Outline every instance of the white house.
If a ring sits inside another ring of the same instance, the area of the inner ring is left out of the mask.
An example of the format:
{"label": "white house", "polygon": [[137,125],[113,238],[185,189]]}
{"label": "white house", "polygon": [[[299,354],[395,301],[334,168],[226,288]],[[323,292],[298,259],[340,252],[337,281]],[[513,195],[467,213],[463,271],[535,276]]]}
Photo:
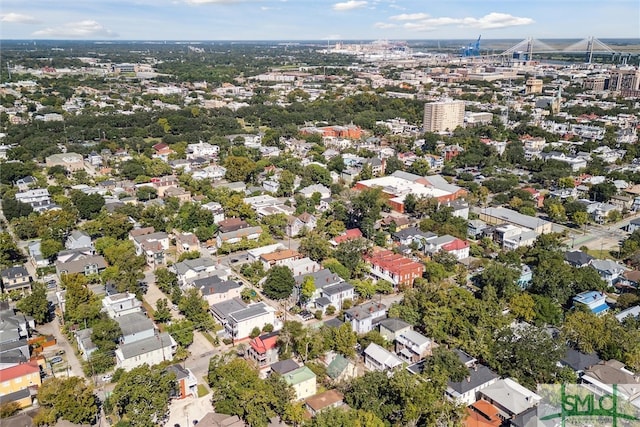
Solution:
{"label": "white house", "polygon": [[124,293],[119,293],[105,296],[102,301],[103,309],[112,320],[118,317],[133,313],[141,313],[142,302],[136,298],[135,294],[126,292]]}
{"label": "white house", "polygon": [[114,318],[119,325],[122,333],[120,340],[120,343],[127,344],[153,337],[156,333],[155,325],[152,320],[148,318],[141,312],[131,313]]}
{"label": "white house", "polygon": [[431,354],[432,350],[437,346],[434,341],[413,330],[408,330],[396,336],[396,347],[395,349],[400,358],[410,363],[414,363]]}
{"label": "white house", "polygon": [[152,366],[167,361],[172,360],[177,347],[176,343],[168,333],[160,333],[160,334],[130,343],[121,345],[115,352],[117,369],[121,368],[126,371],[130,371],[136,367],[146,364]]}
{"label": "white house", "polygon": [[364,354],[365,367],[370,370],[384,371],[392,369],[402,365],[403,361],[399,357],[380,346],[374,343],[370,343],[368,347],[365,349]]}
{"label": "white house", "polygon": [[498,381],[499,376],[484,365],[480,364],[475,364],[469,368],[468,375],[459,382],[448,381],[447,388],[445,394],[448,400],[455,402],[457,404],[465,406],[471,405],[477,401],[479,391],[493,384]]}
{"label": "white house", "polygon": [[211,305],[210,311],[214,316],[224,327],[228,335],[234,340],[241,340],[250,336],[254,328],[263,329],[265,325],[270,324],[277,330],[280,326],[275,317],[275,309],[263,302],[248,305],[237,298]]}
{"label": "white house", "polygon": [[311,198],[315,192],[321,195],[320,199],[325,199],[331,197],[331,190],[325,186],[321,184],[315,184],[306,187],[298,191],[306,198]]}
{"label": "white house", "polygon": [[201,295],[207,302],[209,306],[235,298],[240,298],[243,285],[237,282],[229,280],[224,280],[217,276],[208,276],[193,281],[193,286],[200,291]]}
{"label": "white house", "polygon": [[187,159],[194,159],[199,157],[210,158],[218,157],[217,156],[220,150],[218,146],[208,143],[200,141],[199,143],[189,144],[187,145],[186,154]]}
{"label": "white house", "polygon": [[345,311],[345,322],[351,323],[353,330],[359,334],[364,334],[372,330],[379,322],[385,318],[387,310],[387,308],[385,304],[373,302],[367,302],[367,303],[357,306]]}

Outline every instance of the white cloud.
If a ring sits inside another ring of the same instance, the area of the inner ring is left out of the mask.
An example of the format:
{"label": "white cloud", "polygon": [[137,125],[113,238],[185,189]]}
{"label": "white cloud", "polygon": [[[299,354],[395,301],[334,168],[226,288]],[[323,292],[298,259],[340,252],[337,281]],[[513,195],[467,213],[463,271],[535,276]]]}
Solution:
{"label": "white cloud", "polygon": [[430,15],[423,13],[403,14],[391,16],[389,19],[396,21],[406,21],[403,25],[404,28],[415,31],[431,31],[446,26],[452,26],[467,27],[479,29],[496,29],[517,26],[528,25],[535,22],[533,19],[524,17],[517,17],[509,14],[493,12],[479,18],[471,17],[458,18],[448,17],[431,17]]}
{"label": "white cloud", "polygon": [[351,10],[365,7],[368,3],[367,1],[361,0],[351,0],[344,2],[336,3],[332,6],[333,10],[338,11],[347,11]]}
{"label": "white cloud", "polygon": [[209,4],[228,4],[239,3],[245,0],[185,0],[186,3],[194,5]]}
{"label": "white cloud", "polygon": [[92,20],[83,20],[85,21],[67,23],[53,28],[51,27],[40,30],[33,33],[34,36],[50,37],[55,38],[82,38],[86,39],[91,38],[111,38],[119,36],[96,21]]}
{"label": "white cloud", "polygon": [[0,22],[14,23],[25,24],[36,24],[41,23],[37,19],[31,16],[17,13],[10,12],[12,13],[2,14],[0,16]]}
{"label": "white cloud", "polygon": [[[489,29],[502,28],[514,26],[529,25],[534,23],[534,20],[530,18],[513,16],[509,14],[493,12],[473,21],[469,25],[482,29]],[[472,20],[474,18],[466,18]]]}
{"label": "white cloud", "polygon": [[398,20],[402,21],[409,20],[421,20],[430,18],[430,15],[425,13],[415,13],[411,14],[405,14],[395,15],[390,17],[391,20]]}
{"label": "white cloud", "polygon": [[375,28],[384,29],[396,28],[398,26],[395,24],[391,23],[379,22],[378,22],[374,24],[374,26]]}

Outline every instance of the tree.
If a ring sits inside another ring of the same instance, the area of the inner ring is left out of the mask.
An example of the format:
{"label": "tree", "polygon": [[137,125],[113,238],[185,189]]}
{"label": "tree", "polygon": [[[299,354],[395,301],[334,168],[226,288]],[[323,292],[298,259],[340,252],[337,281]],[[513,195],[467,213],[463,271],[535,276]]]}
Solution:
{"label": "tree", "polygon": [[252,160],[246,157],[232,156],[228,156],[224,162],[224,166],[226,169],[226,173],[225,178],[231,182],[240,181],[245,182],[249,181],[252,176],[256,171],[256,163]]}
{"label": "tree", "polygon": [[16,243],[10,234],[3,231],[0,235],[0,267],[4,268],[13,266],[15,263],[19,263],[24,260],[24,256],[20,249],[17,247]]}
{"label": "tree", "polygon": [[353,272],[358,264],[362,261],[362,257],[368,248],[369,244],[365,239],[359,238],[361,239],[353,239],[340,243],[337,247],[334,254],[336,259],[345,267],[350,271]]}
{"label": "tree", "polygon": [[369,238],[375,234],[374,224],[380,218],[380,214],[384,206],[386,206],[386,200],[382,193],[382,188],[368,188],[360,191],[352,201],[350,214],[349,216],[350,226],[360,228],[364,235]]}
{"label": "tree", "polygon": [[122,331],[119,325],[115,320],[106,317],[93,324],[92,328],[91,339],[94,344],[102,351],[109,351],[116,349],[118,340],[122,335]]}
{"label": "tree", "polygon": [[495,289],[499,298],[509,298],[518,291],[518,287],[517,282],[519,275],[518,271],[513,267],[494,262],[489,265],[480,275],[480,283],[482,287],[487,286],[493,286]]}
{"label": "tree", "polygon": [[534,309],[535,307],[535,302],[531,294],[524,292],[520,292],[512,296],[509,302],[511,312],[518,320],[522,320],[526,322],[530,322],[535,318],[536,314]]}
{"label": "tree", "polygon": [[577,211],[575,212],[574,212],[571,218],[574,223],[578,226],[581,227],[587,224],[589,220],[589,215],[587,212],[583,211]]}
{"label": "tree", "polygon": [[139,201],[147,201],[158,198],[158,192],[156,188],[152,186],[146,186],[146,185],[138,188],[136,192],[136,196]]}
{"label": "tree", "polygon": [[71,194],[71,199],[79,214],[82,219],[89,219],[96,215],[102,208],[105,204],[104,197],[97,193],[88,195],[80,191],[73,191]]}
{"label": "tree", "polygon": [[265,282],[263,286],[263,292],[268,297],[275,300],[279,300],[287,298],[292,294],[295,283],[292,272],[287,266],[274,266],[269,271]]}
{"label": "tree", "polygon": [[270,235],[277,239],[282,239],[285,235],[286,228],[288,223],[288,220],[286,215],[282,213],[276,213],[278,214],[269,215],[265,216],[262,220],[263,225],[267,226]]}
{"label": "tree", "polygon": [[552,382],[559,371],[557,365],[566,349],[555,341],[544,329],[533,326],[518,326],[514,328],[508,327],[501,330],[494,343],[494,361],[493,366],[502,376],[512,376],[527,387],[533,387],[537,384]]}
{"label": "tree", "polygon": [[171,320],[172,316],[169,308],[167,298],[162,298],[156,302],[156,309],[153,313],[153,317],[156,322],[162,323],[166,323]]}
{"label": "tree", "polygon": [[294,187],[295,183],[295,174],[288,170],[283,170],[280,174],[278,190],[278,195],[285,196],[285,197],[290,196],[293,194]]}
{"label": "tree", "polygon": [[125,420],[133,427],[152,427],[158,425],[168,414],[169,397],[176,392],[176,378],[174,373],[166,371],[164,367],[158,366],[150,367],[145,364],[127,372],[123,373],[109,398],[109,402],[114,412],[120,419]]}
{"label": "tree", "polygon": [[430,164],[427,160],[423,159],[418,159],[406,170],[409,172],[418,175],[422,176],[426,176],[428,173],[430,169]]}
{"label": "tree", "polygon": [[305,276],[301,285],[300,290],[301,302],[300,300],[301,306],[305,304],[311,299],[314,294],[316,290],[316,286],[315,285],[313,276],[309,275],[310,276]]}
{"label": "tree", "polygon": [[331,348],[337,352],[347,357],[355,357],[355,347],[357,343],[357,334],[353,331],[350,323],[343,323],[340,327],[331,329]]}
{"label": "tree", "polygon": [[593,185],[589,190],[589,199],[594,200],[600,202],[608,202],[611,197],[617,193],[617,189],[615,185],[610,181],[605,182]]}
{"label": "tree", "polygon": [[392,156],[394,157],[391,157],[386,160],[385,169],[385,173],[389,175],[398,170],[402,171],[403,169],[404,171],[404,164],[403,162],[399,160],[397,156]]}
{"label": "tree", "polygon": [[176,274],[172,272],[165,268],[157,268],[155,272],[156,283],[159,289],[166,294],[170,294],[172,292],[173,288],[177,286],[178,282]]}
{"label": "tree", "polygon": [[41,240],[40,248],[42,256],[47,259],[52,260],[56,257],[58,253],[65,248],[59,240],[47,239]]}
{"label": "tree", "polygon": [[28,204],[17,200],[13,197],[5,197],[2,201],[2,207],[3,213],[6,219],[10,221],[16,218],[24,217],[28,216],[32,211],[33,213],[33,208]]}
{"label": "tree", "polygon": [[41,407],[38,419],[48,421],[49,426],[55,424],[57,420],[61,418],[70,422],[80,424],[93,424],[98,414],[98,399],[93,393],[93,389],[85,383],[84,379],[80,377],[71,377],[67,378],[52,378],[44,381],[38,391],[38,400]]}
{"label": "tree", "polygon": [[232,360],[219,356],[215,356],[210,360],[208,376],[208,381],[213,393],[212,401],[216,412],[238,416],[251,426],[258,427],[266,427],[270,419],[276,415],[283,416],[288,403],[293,396],[293,390],[277,375],[270,376],[267,380],[261,380],[258,371],[254,368],[244,359],[236,358]]}
{"label": "tree", "polygon": [[65,309],[64,318],[65,322],[82,324],[92,322],[100,316],[101,305],[100,301],[95,295],[87,286],[87,280],[85,276],[78,274],[68,274],[62,276],[61,286],[67,291],[65,295]]}
{"label": "tree", "polygon": [[14,401],[15,402],[8,402],[0,404],[0,419],[7,418],[12,416],[20,410],[21,408],[20,404]]}
{"label": "tree", "polygon": [[184,292],[178,305],[181,312],[184,313],[185,317],[193,322],[196,328],[200,330],[211,330],[213,327],[213,320],[208,311],[209,308],[207,303],[201,296],[198,289],[191,287],[186,291]]}
{"label": "tree", "polygon": [[174,338],[179,345],[185,348],[193,343],[194,335],[194,330],[195,330],[193,322],[187,319],[181,319],[183,320],[176,321],[166,327],[167,332]]}
{"label": "tree", "polygon": [[37,324],[45,324],[49,319],[49,303],[47,299],[47,293],[45,285],[41,282],[37,282],[32,285],[32,289],[30,294],[20,300],[16,305],[17,309],[26,315],[33,317]]}
{"label": "tree", "polygon": [[319,233],[315,232],[311,232],[305,237],[300,240],[298,251],[302,254],[317,262],[320,262],[326,259],[329,255],[331,251],[331,247],[329,241]]}
{"label": "tree", "polygon": [[312,419],[309,425],[311,427],[384,427],[385,423],[380,418],[370,411],[356,410],[350,410],[346,411],[340,408],[331,408],[320,413]]}

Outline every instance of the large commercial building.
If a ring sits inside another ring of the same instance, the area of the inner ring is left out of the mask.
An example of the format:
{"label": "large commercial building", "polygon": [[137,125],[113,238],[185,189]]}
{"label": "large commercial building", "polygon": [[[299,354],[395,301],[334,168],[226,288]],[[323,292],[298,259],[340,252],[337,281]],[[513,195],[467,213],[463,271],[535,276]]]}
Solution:
{"label": "large commercial building", "polygon": [[464,116],[465,108],[464,101],[456,100],[444,100],[425,104],[423,127],[425,132],[437,132],[452,131],[459,126],[463,126],[464,122]]}
{"label": "large commercial building", "polygon": [[640,69],[633,67],[628,67],[624,68],[611,69],[609,84],[609,90],[616,91],[621,91],[625,90],[636,91],[640,90]]}

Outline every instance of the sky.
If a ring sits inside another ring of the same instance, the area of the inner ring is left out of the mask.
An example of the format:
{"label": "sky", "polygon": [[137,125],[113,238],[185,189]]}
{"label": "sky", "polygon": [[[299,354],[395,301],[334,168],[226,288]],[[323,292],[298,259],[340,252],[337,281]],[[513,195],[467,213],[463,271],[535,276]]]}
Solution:
{"label": "sky", "polygon": [[481,34],[483,39],[567,38],[581,39],[591,36],[598,38],[640,38],[640,0],[338,0],[2,0],[0,7],[0,39],[153,40],[416,40],[475,39]]}

